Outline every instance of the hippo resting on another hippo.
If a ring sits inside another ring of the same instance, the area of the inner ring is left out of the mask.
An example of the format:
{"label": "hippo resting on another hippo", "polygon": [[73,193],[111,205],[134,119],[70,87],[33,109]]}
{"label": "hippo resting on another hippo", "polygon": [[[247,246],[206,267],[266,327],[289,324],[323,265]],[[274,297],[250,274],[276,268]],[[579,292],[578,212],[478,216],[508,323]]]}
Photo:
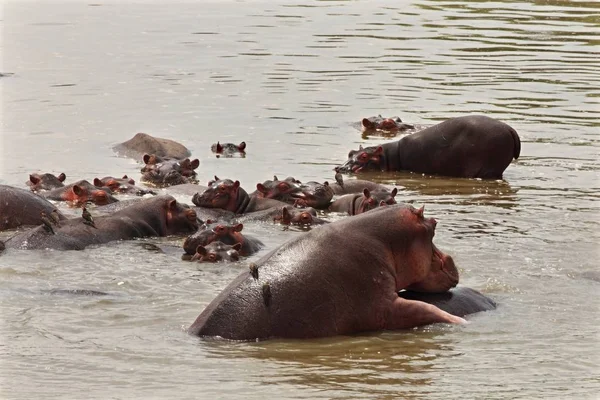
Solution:
{"label": "hippo resting on another hippo", "polygon": [[47,199],[58,201],[68,201],[72,206],[80,207],[89,202],[99,205],[105,205],[119,201],[112,195],[112,191],[106,187],[97,187],[85,180],[81,180],[72,184],[42,193],[40,194]]}
{"label": "hippo resting on another hippo", "polygon": [[82,218],[69,219],[54,227],[54,234],[45,230],[42,226],[14,236],[5,242],[6,248],[27,249],[43,249],[47,248],[59,250],[81,250],[90,245],[106,243],[110,241],[181,234],[186,234],[196,231],[198,224],[195,212],[186,206],[179,204],[172,196],[158,196],[140,201],[133,205],[108,216],[95,217],[93,226],[85,223]]}
{"label": "hippo resting on another hippo", "polygon": [[520,139],[515,130],[505,123],[485,116],[474,115],[449,119],[441,123],[405,137],[397,141],[350,151],[346,163],[337,167],[335,171],[356,173],[367,170],[398,171],[403,170],[428,174],[470,178],[501,179],[504,171],[513,159],[518,159],[520,152]]}
{"label": "hippo resting on another hippo", "polygon": [[200,163],[198,159],[190,160],[189,158],[179,159],[167,157],[162,157],[152,154],[144,154],[143,159],[145,166],[141,169],[142,175],[141,180],[159,187],[163,187],[182,184],[197,183],[195,169],[197,169]]}
{"label": "hippo resting on another hippo", "polygon": [[141,159],[144,154],[154,154],[160,157],[170,157],[178,159],[182,159],[191,156],[191,152],[184,146],[172,140],[154,137],[144,133],[137,133],[133,138],[123,143],[114,146],[112,150],[123,156],[133,158],[137,160]]}
{"label": "hippo resting on another hippo", "polygon": [[251,270],[243,272],[210,303],[189,328],[191,334],[202,336],[217,336],[228,339],[241,340],[265,339],[274,337],[293,338],[308,338],[341,335],[370,331],[404,329],[432,323],[465,323],[464,319],[446,312],[431,304],[399,297],[398,292],[403,289],[428,293],[445,292],[458,284],[458,272],[451,257],[439,251],[432,242],[437,221],[423,216],[423,208],[417,210],[409,205],[391,205],[326,225],[295,238],[258,260]]}
{"label": "hippo resting on another hippo", "polygon": [[[25,225],[32,225],[34,226],[42,224],[41,213],[43,212],[49,216],[57,208],[45,198],[26,190],[5,185],[0,185],[0,231],[19,227]],[[61,221],[67,218],[57,210],[55,213]]]}
{"label": "hippo resting on another hippo", "polygon": [[228,245],[242,244],[238,250],[240,256],[248,256],[253,254],[260,250],[264,245],[260,240],[248,235],[244,235],[240,232],[243,230],[243,224],[239,223],[235,223],[215,222],[208,220],[193,234],[187,237],[183,244],[184,251],[189,255],[195,255],[199,246],[206,246],[214,242],[218,241]]}
{"label": "hippo resting on another hippo", "polygon": [[274,199],[303,207],[313,207],[317,209],[325,209],[329,206],[334,195],[334,191],[330,187],[328,182],[321,183],[314,181],[303,183],[291,176],[281,181],[275,175],[273,180],[267,180],[262,183],[257,183],[257,191],[253,192],[251,196],[262,198]]}

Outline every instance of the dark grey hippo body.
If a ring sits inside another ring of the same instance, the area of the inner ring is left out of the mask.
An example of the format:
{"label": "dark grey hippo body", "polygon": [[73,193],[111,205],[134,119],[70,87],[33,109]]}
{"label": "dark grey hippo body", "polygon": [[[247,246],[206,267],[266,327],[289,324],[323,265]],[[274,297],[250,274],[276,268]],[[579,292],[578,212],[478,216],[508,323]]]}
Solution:
{"label": "dark grey hippo body", "polygon": [[191,156],[191,152],[184,146],[172,140],[156,137],[143,133],[137,133],[133,138],[123,143],[115,145],[112,149],[120,155],[140,160],[144,154],[155,154],[161,157],[171,157],[181,159]]}
{"label": "dark grey hippo body", "polygon": [[410,300],[415,300],[425,302],[433,305],[451,314],[462,317],[479,312],[493,310],[497,307],[494,301],[481,293],[473,289],[466,287],[460,286],[443,293],[425,293],[410,291],[402,291],[398,293],[400,297]]}
{"label": "dark grey hippo body", "polygon": [[329,221],[319,218],[315,209],[311,207],[303,208],[297,208],[290,205],[280,207],[274,207],[264,210],[248,213],[235,218],[237,222],[244,223],[251,221],[270,222],[279,223],[285,225],[299,225],[303,226],[318,225],[329,223]]}
{"label": "dark grey hippo body", "polygon": [[214,336],[237,340],[251,340],[275,337],[300,338],[320,337],[371,331],[409,328],[435,322],[464,323],[462,319],[424,302],[404,299],[398,296],[398,291],[404,289],[431,293],[444,292],[458,284],[458,272],[451,258],[435,247],[432,242],[436,220],[423,217],[423,209],[417,210],[409,205],[393,205],[322,226],[290,241],[258,260],[249,271],[243,272],[212,301],[189,328],[191,334],[202,336]]}
{"label": "dark grey hippo body", "polygon": [[519,136],[513,128],[502,122],[486,116],[474,115],[450,119],[411,135],[404,137],[398,141],[351,151],[345,164],[336,168],[337,172],[351,172],[355,173],[367,170],[396,171],[403,170],[427,174],[457,177],[491,179],[501,179],[504,171],[511,162],[519,157],[521,146]]}
{"label": "dark grey hippo body", "polygon": [[[42,224],[41,217],[41,212],[45,212],[49,216],[57,207],[44,198],[30,191],[5,185],[0,185],[0,231],[10,229],[16,228],[20,226],[34,226]],[[65,220],[66,218],[61,212],[56,212],[60,220]]]}
{"label": "dark grey hippo body", "polygon": [[94,219],[95,227],[83,223],[83,218],[76,218],[63,221],[60,226],[53,227],[55,234],[48,232],[41,226],[14,236],[5,242],[6,248],[27,249],[81,250],[92,244],[100,244],[118,240],[126,240],[145,237],[152,237],[191,233],[198,229],[198,224],[195,212],[189,208],[180,204],[171,196],[157,196],[134,204],[109,216],[99,216]]}
{"label": "dark grey hippo body", "polygon": [[341,184],[337,182],[330,184],[330,186],[333,191],[335,195],[342,195],[349,194],[362,193],[366,189],[372,192],[375,191],[382,191],[391,190],[385,186],[381,184],[366,180],[358,179],[344,179]]}

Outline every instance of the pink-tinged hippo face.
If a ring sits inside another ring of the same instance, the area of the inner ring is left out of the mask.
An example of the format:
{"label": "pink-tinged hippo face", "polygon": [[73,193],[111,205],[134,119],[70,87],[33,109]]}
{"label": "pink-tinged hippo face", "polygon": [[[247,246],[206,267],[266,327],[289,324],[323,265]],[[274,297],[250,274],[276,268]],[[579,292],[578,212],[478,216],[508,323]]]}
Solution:
{"label": "pink-tinged hippo face", "polygon": [[381,170],[383,151],[383,146],[373,146],[364,148],[360,145],[359,150],[351,150],[348,154],[348,159],[343,165],[335,168],[336,172],[345,173],[357,173],[370,170]]}
{"label": "pink-tinged hippo face", "polygon": [[199,226],[196,213],[194,210],[185,205],[178,203],[176,200],[172,199],[166,203],[166,225],[167,229],[166,234],[171,235],[195,232]]}
{"label": "pink-tinged hippo face", "polygon": [[196,249],[196,253],[191,257],[191,261],[206,262],[211,262],[213,263],[227,261],[231,262],[238,261],[240,256],[239,253],[243,244],[237,243],[233,245],[228,245],[218,241],[217,242],[213,242],[205,246],[199,245]]}

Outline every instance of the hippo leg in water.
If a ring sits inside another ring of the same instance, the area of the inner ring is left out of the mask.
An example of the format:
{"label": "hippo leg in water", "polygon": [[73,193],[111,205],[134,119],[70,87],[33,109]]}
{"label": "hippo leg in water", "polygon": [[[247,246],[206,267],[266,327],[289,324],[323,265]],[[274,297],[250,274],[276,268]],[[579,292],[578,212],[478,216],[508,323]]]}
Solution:
{"label": "hippo leg in water", "polygon": [[243,340],[265,339],[273,337],[296,338],[321,337],[371,331],[402,329],[438,322],[449,323],[465,323],[463,319],[425,302],[405,299],[397,295],[401,289],[431,293],[445,292],[458,284],[458,272],[451,257],[443,253],[432,243],[437,222],[432,218],[424,218],[423,209],[416,209],[409,205],[391,205],[323,226],[289,241],[257,261],[255,270],[243,272],[206,307],[189,329],[190,333],[201,336],[219,336],[226,339]]}

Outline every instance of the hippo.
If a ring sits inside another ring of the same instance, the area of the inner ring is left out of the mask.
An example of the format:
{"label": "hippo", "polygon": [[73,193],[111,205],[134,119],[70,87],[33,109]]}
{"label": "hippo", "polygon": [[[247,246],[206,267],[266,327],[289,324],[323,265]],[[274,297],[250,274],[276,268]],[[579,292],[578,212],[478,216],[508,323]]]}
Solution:
{"label": "hippo", "polygon": [[177,159],[183,159],[191,156],[191,152],[184,146],[172,140],[152,136],[145,133],[137,133],[133,138],[123,143],[115,145],[112,149],[120,155],[138,160],[145,154],[154,154],[160,157],[169,157]]}
{"label": "hippo", "polygon": [[196,174],[195,170],[199,165],[199,159],[190,160],[189,158],[181,159],[177,159],[145,154],[143,158],[145,165],[141,170],[142,174],[142,181],[146,182],[158,187],[163,187],[182,184],[193,183],[197,183],[195,178]]}
{"label": "hippo", "polygon": [[380,115],[361,119],[361,130],[364,135],[373,135],[394,136],[400,132],[411,130],[415,128],[413,125],[403,123],[401,119],[396,116],[388,118],[384,118]]}
{"label": "hippo", "polygon": [[329,185],[333,191],[334,195],[340,195],[358,193],[362,193],[366,189],[372,192],[375,191],[384,191],[389,190],[387,187],[381,184],[366,180],[356,179],[344,180],[342,174],[336,172],[335,177],[336,182]]}
{"label": "hippo", "polygon": [[303,208],[297,208],[290,205],[280,207],[273,207],[265,210],[248,213],[236,218],[237,222],[256,221],[270,221],[284,225],[295,225],[304,226],[321,225],[330,222],[318,217],[315,209],[311,207]]}
{"label": "hippo", "polygon": [[157,193],[151,190],[146,189],[136,186],[135,185],[135,181],[124,174],[123,178],[117,178],[109,176],[101,179],[95,178],[93,182],[94,186],[99,187],[107,187],[114,193],[134,194],[139,196],[143,196],[147,194],[156,195]]}
{"label": "hippo", "polygon": [[5,185],[0,185],[0,231],[16,228],[22,226],[36,226],[42,224],[42,211],[47,215],[56,214],[60,222],[67,219],[53,204],[44,198],[30,191]]}
{"label": "hippo", "polygon": [[263,183],[257,184],[257,191],[252,194],[258,197],[274,199],[303,207],[313,207],[319,209],[326,209],[329,205],[334,194],[329,186],[328,182],[321,183],[313,181],[302,183],[293,177],[289,177],[284,180],[279,180],[274,175],[274,181],[268,180]]}
{"label": "hippo", "polygon": [[300,184],[301,189],[299,193],[294,193],[293,196],[296,199],[294,203],[295,205],[303,207],[311,207],[322,210],[328,208],[331,203],[334,193],[327,181],[321,183],[313,181],[311,181]]}
{"label": "hippo", "polygon": [[456,286],[459,280],[459,274],[452,257],[441,252],[432,242],[437,222],[432,218],[424,218],[424,208],[416,209],[410,205],[399,204],[379,208],[352,218],[346,218],[310,231],[289,241],[258,260],[250,271],[241,272],[202,312],[188,330],[191,334],[206,337],[218,337],[234,340],[255,340],[273,338],[311,338],[350,334],[369,331],[404,329],[438,322],[459,324],[466,323],[464,319],[425,302],[405,299],[397,295],[400,290],[433,293],[443,293]]}
{"label": "hippo", "polygon": [[265,198],[251,197],[244,189],[240,187],[240,182],[236,180],[235,182],[229,179],[220,179],[215,176],[215,180],[209,182],[209,186],[202,194],[197,193],[192,197],[192,201],[197,207],[218,208],[236,213],[237,214],[244,214],[250,212],[264,210],[273,207],[279,207],[286,206],[287,203],[277,200]]}
{"label": "hippo", "polygon": [[398,292],[399,297],[409,300],[416,300],[432,304],[448,313],[461,317],[483,311],[488,311],[496,309],[497,305],[494,301],[477,291],[468,287],[458,286],[446,292],[440,293],[425,293],[405,290]]}
{"label": "hippo", "polygon": [[354,173],[369,170],[394,171],[409,171],[426,174],[468,178],[501,179],[504,171],[513,159],[517,159],[520,154],[520,139],[515,129],[500,121],[483,115],[473,115],[453,118],[403,138],[397,141],[350,151],[346,163],[335,168],[337,172]]}
{"label": "hippo", "polygon": [[275,199],[286,202],[294,201],[292,195],[301,191],[300,183],[301,182],[292,177],[288,177],[280,181],[275,174],[273,180],[267,180],[262,183],[256,183],[257,190],[249,195],[251,196],[265,198]]}
{"label": "hippo", "polygon": [[190,261],[206,262],[210,262],[214,263],[219,262],[234,262],[239,260],[239,251],[242,246],[240,242],[233,245],[228,245],[216,240],[205,246],[199,245],[198,246],[194,255],[190,257]]}
{"label": "hippo", "polygon": [[71,206],[80,207],[89,202],[99,205],[105,205],[119,201],[112,194],[111,190],[106,187],[97,187],[85,180],[81,180],[72,184],[59,188],[45,192],[40,194],[47,199],[58,201],[67,201]]}
{"label": "hippo", "polygon": [[372,192],[365,188],[362,194],[350,194],[342,196],[333,202],[329,208],[330,211],[339,212],[345,212],[349,215],[357,215],[381,206],[396,204],[395,197],[397,193],[397,188],[395,188],[390,192],[386,190],[384,191],[376,191]]}
{"label": "hippo", "polygon": [[240,155],[241,157],[245,157],[245,153],[246,143],[242,141],[240,144],[226,143],[221,144],[219,141],[215,144],[211,144],[211,151],[217,154],[217,157],[223,156],[224,157],[232,157],[236,155]]}
{"label": "hippo", "polygon": [[26,183],[32,191],[37,192],[35,191],[51,190],[65,186],[64,185],[64,181],[66,180],[66,176],[63,172],[57,176],[50,173],[45,173],[41,174],[35,173],[29,174],[29,179]]}
{"label": "hippo", "polygon": [[233,245],[240,242],[241,247],[238,251],[240,256],[248,256],[253,254],[260,250],[264,245],[261,241],[251,236],[242,234],[243,224],[239,223],[234,223],[214,222],[209,220],[204,224],[195,233],[187,237],[183,244],[183,249],[187,254],[192,255],[196,253],[198,245],[206,246],[212,242],[219,241],[228,245]]}
{"label": "hippo", "polygon": [[49,232],[41,226],[14,236],[5,241],[6,248],[27,249],[81,250],[90,245],[106,243],[117,240],[128,240],[138,238],[188,234],[196,231],[199,225],[194,211],[188,207],[179,203],[171,196],[156,196],[138,202],[109,216],[96,216],[93,220],[93,224],[87,224],[83,218],[75,218],[64,221],[60,225],[53,228],[54,233]]}

